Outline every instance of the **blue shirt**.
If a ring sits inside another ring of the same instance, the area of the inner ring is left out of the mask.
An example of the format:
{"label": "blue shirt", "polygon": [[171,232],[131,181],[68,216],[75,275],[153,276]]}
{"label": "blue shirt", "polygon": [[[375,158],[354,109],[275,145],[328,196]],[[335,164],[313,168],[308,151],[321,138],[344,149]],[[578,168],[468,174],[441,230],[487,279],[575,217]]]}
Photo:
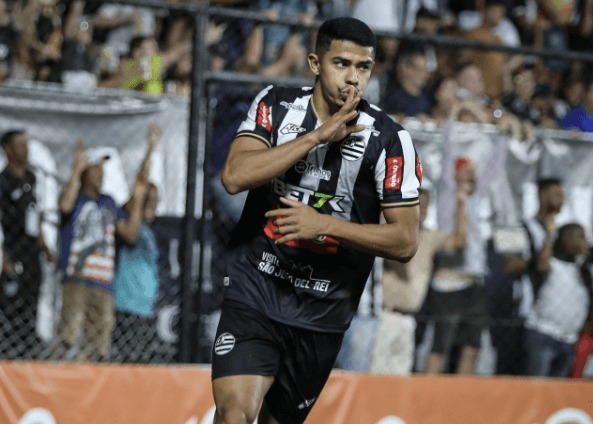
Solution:
{"label": "blue shirt", "polygon": [[117,269],[114,285],[115,297],[115,305],[118,310],[146,317],[154,317],[154,310],[158,289],[158,247],[154,233],[144,222],[141,226],[139,237],[135,245],[124,244],[119,247]]}
{"label": "blue shirt", "polygon": [[107,195],[101,195],[97,198],[92,198],[80,192],[77,198],[73,211],[67,215],[62,215],[60,231],[60,251],[59,268],[64,271],[64,281],[73,282],[80,282],[105,289],[111,291],[115,267],[115,243],[116,221],[126,218],[122,208],[116,206],[114,199]]}
{"label": "blue shirt", "polygon": [[565,116],[558,121],[558,125],[562,128],[567,129],[576,129],[580,130],[584,132],[593,132],[593,116],[587,112],[587,110],[582,106],[577,106],[566,114]]}
{"label": "blue shirt", "polygon": [[423,114],[430,114],[431,104],[429,96],[423,91],[419,96],[415,96],[407,92],[400,84],[390,87],[382,102],[382,107],[385,112],[389,114],[404,114],[407,116],[417,116]]}

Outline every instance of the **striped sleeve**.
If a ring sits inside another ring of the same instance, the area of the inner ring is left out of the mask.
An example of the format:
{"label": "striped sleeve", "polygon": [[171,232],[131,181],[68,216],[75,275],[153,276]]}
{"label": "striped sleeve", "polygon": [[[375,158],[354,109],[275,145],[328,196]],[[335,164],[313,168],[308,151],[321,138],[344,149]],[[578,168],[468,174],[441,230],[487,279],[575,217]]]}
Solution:
{"label": "striped sleeve", "polygon": [[271,148],[272,132],[272,108],[274,93],[273,86],[269,86],[260,91],[253,101],[247,114],[246,119],[242,122],[237,131],[237,136],[249,136],[258,139]]}
{"label": "striped sleeve", "polygon": [[414,147],[410,134],[405,130],[399,130],[396,139],[389,147],[382,158],[383,163],[379,165],[383,168],[382,174],[383,178],[381,186],[381,204],[383,208],[414,206],[418,204],[418,189],[420,188],[422,177],[422,167],[420,159]]}

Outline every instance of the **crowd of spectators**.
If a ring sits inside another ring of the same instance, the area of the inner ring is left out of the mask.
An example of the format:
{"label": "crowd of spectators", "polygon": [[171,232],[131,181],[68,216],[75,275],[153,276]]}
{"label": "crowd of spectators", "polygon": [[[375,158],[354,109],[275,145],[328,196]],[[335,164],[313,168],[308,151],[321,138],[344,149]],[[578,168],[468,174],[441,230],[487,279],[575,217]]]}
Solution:
{"label": "crowd of spectators", "polygon": [[[528,46],[537,48],[593,52],[593,0],[523,0],[519,1],[491,0],[382,2],[373,0],[292,0],[212,0],[208,4],[259,13],[272,20],[289,17],[299,20],[303,26],[263,23],[247,19],[211,17],[206,33],[208,69],[255,73],[264,76],[289,76],[312,77],[305,60],[315,38],[314,22],[338,15],[350,15],[369,23],[373,29],[400,35],[380,37],[373,80],[366,94],[368,99],[398,117],[413,116],[442,120],[444,110],[438,100],[443,81],[449,90],[454,89],[456,104],[452,109],[460,120],[500,123],[522,139],[529,139],[532,125],[554,128],[576,127],[589,132],[591,127],[574,121],[591,121],[591,111],[587,104],[588,64],[584,62],[509,53],[500,50],[436,46],[428,42],[407,42],[404,35],[412,33],[424,36],[446,35],[468,41],[509,47]],[[0,77],[5,78],[51,81],[81,90],[96,87],[122,88],[155,94],[166,93],[186,96],[190,93],[192,20],[181,12],[104,2],[48,0],[0,0]],[[570,108],[580,107],[576,117],[563,119]],[[206,4],[198,0],[179,3]]]}
{"label": "crowd of spectators", "polygon": [[[421,0],[402,2],[375,0],[212,0],[209,4],[260,13],[273,21],[281,17],[298,18],[303,26],[263,23],[247,19],[211,17],[206,33],[208,69],[256,74],[265,77],[312,77],[306,59],[315,37],[313,22],[340,15],[350,15],[365,21],[375,30],[397,34],[402,37],[380,35],[372,80],[364,96],[401,122],[411,118],[443,128],[451,121],[494,125],[514,140],[532,142],[535,128],[572,129],[593,133],[593,63],[520,54],[494,49],[447,47],[405,38],[406,33],[427,36],[446,35],[464,40],[508,47],[526,46],[593,53],[593,0],[475,0],[455,1]],[[84,91],[95,87],[132,90],[154,95],[165,94],[187,97],[191,91],[193,23],[184,13],[111,3],[76,0],[0,0],[0,79],[31,80],[58,83],[69,89]],[[483,288],[477,283],[486,277],[486,257],[476,260],[478,254],[485,255],[485,243],[476,232],[476,202],[488,195],[490,176],[476,175],[471,160],[450,157],[446,161],[450,169],[437,188],[440,240],[421,258],[423,266],[437,257],[434,274],[426,275],[413,299],[404,304],[387,296],[381,332],[388,335],[395,324],[406,330],[399,335],[405,342],[406,372],[414,368],[414,326],[409,317],[419,311],[428,291],[428,301],[446,307],[433,311],[455,318],[456,322],[436,322],[437,337],[426,362],[426,371],[443,372],[453,344],[462,348],[457,368],[463,372],[473,372],[479,348],[485,310]],[[103,316],[94,318],[108,332],[89,342],[89,352],[79,352],[86,358],[102,360],[114,352],[121,360],[138,361],[142,356],[142,349],[127,357],[123,346],[111,346],[111,332],[116,325],[123,336],[120,342],[133,339],[135,333],[154,331],[152,297],[143,303],[121,301],[117,294],[104,296],[104,303],[92,307],[104,310]],[[65,286],[65,298],[76,298],[65,304],[53,357],[65,359],[84,328],[84,316],[69,317],[68,307],[84,299],[88,286]],[[127,222],[133,214],[146,247],[155,243],[148,227],[154,213],[158,191],[151,185],[140,195],[144,200],[119,211],[116,221]],[[549,252],[547,265],[573,269],[575,253],[567,254],[572,236],[582,243],[581,229],[573,226],[565,230],[568,247],[558,244],[558,259]],[[533,323],[535,312],[547,313],[546,305],[522,317],[530,323],[530,358],[541,362],[529,369],[531,373],[543,373],[542,358],[537,356],[542,329]],[[218,155],[228,147],[221,145],[234,134],[232,107],[214,130],[220,136]],[[376,372],[392,372],[403,363],[381,356],[382,348],[375,346],[371,363]],[[386,263],[384,271],[396,281],[405,281],[410,270]],[[442,254],[447,246],[463,251],[461,263],[451,267]],[[154,252],[146,256],[123,247],[130,261],[144,258],[146,268],[154,270]],[[497,170],[504,158],[505,146],[500,145],[502,151],[491,155],[496,164],[483,168],[487,171]],[[233,222],[241,209],[240,205],[226,211]],[[73,178],[78,185],[85,167],[98,165],[86,163]],[[452,274],[466,284],[443,288],[453,281]],[[573,328],[569,345],[573,350],[578,331]],[[553,300],[553,281],[544,292]],[[240,110],[245,99],[240,99],[231,106]],[[460,195],[460,184],[473,186]],[[41,250],[43,240],[30,239]],[[5,257],[3,267],[15,271]],[[128,276],[128,287],[133,287],[134,275]],[[149,289],[154,295],[157,276]],[[466,228],[455,228],[463,218]],[[406,291],[395,287],[398,297]],[[70,209],[71,213],[76,196],[72,195]],[[582,289],[576,277],[573,286]],[[561,373],[568,373],[565,363]],[[573,265],[559,264],[563,260]]]}

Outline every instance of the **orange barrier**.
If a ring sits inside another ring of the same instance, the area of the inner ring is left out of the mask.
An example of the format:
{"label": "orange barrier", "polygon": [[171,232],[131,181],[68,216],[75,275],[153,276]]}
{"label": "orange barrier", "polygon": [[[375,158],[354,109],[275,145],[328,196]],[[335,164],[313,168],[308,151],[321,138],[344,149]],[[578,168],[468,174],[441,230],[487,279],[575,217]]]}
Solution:
{"label": "orange barrier", "polygon": [[[593,382],[579,381],[534,379],[414,375],[409,377],[381,376],[334,371],[307,422],[313,424],[461,424],[465,423],[554,424],[593,424]],[[0,362],[0,424],[211,424],[214,410],[211,392],[209,366],[135,366],[30,362]]]}

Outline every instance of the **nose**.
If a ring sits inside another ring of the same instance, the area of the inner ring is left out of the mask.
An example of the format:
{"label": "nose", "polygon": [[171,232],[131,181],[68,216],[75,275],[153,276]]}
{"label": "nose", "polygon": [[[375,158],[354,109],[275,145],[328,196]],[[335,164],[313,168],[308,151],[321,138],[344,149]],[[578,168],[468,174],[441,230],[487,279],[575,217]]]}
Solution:
{"label": "nose", "polygon": [[357,86],[359,82],[359,76],[356,67],[352,67],[349,71],[346,83],[356,86]]}

